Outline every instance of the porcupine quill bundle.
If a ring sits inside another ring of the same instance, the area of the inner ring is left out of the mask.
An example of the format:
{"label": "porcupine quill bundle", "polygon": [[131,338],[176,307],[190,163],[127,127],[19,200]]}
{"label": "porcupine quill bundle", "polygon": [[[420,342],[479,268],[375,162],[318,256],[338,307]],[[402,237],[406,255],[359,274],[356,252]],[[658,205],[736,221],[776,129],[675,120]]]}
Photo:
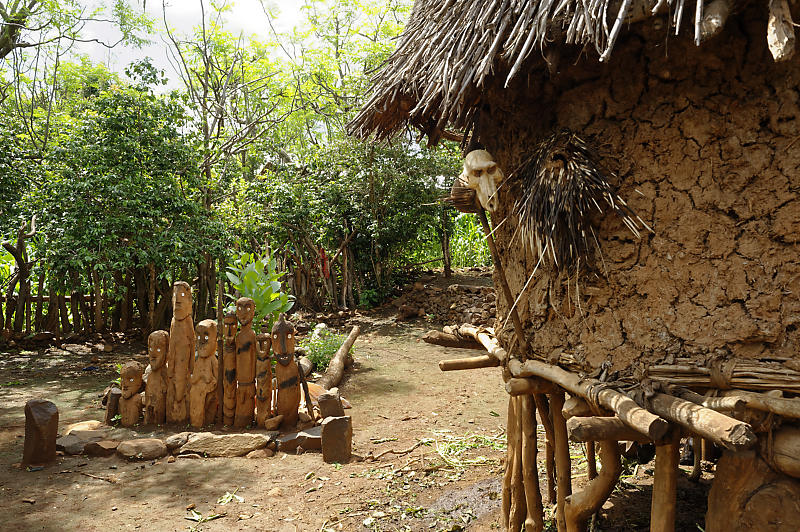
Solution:
{"label": "porcupine quill bundle", "polygon": [[552,262],[556,269],[569,272],[576,271],[581,263],[587,263],[590,250],[590,237],[597,242],[594,232],[589,222],[589,215],[593,212],[603,213],[605,207],[616,213],[635,236],[639,238],[641,229],[651,230],[643,220],[632,211],[607,181],[606,174],[614,175],[604,170],[598,159],[586,143],[571,131],[564,129],[544,140],[521,166],[517,173],[522,182],[522,193],[514,208],[520,226],[522,240],[526,242],[539,261]]}

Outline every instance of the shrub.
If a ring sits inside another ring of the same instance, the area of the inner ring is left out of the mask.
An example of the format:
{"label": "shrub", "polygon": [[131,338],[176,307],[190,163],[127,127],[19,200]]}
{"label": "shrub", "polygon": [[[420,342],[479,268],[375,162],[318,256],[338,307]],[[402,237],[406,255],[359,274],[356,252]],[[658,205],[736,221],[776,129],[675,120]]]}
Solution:
{"label": "shrub", "polygon": [[328,329],[321,329],[317,335],[310,335],[298,344],[306,351],[306,355],[314,364],[316,371],[321,372],[325,371],[334,355],[346,338],[346,336],[338,334]]}

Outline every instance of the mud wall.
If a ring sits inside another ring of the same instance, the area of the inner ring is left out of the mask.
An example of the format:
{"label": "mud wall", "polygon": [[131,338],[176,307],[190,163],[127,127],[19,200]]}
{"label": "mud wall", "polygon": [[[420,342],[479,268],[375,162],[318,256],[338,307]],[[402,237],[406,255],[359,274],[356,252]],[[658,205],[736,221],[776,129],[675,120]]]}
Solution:
{"label": "mud wall", "polygon": [[[662,21],[654,18],[623,33],[609,64],[598,64],[595,52],[563,51],[555,75],[532,64],[531,74],[508,89],[488,87],[476,127],[477,137],[506,170],[515,168],[538,140],[556,128],[568,127],[598,145],[608,165],[620,173],[615,183],[621,195],[655,232],[637,241],[613,214],[599,218],[596,225],[603,256],[580,280],[577,298],[573,278],[569,284],[545,272],[539,272],[521,301],[520,312],[536,354],[548,358],[567,351],[593,368],[609,358],[617,369],[630,367],[635,360],[649,362],[673,356],[797,357],[800,333],[800,111],[800,59],[775,65],[766,46],[766,10],[760,5],[732,17],[721,35],[697,49],[688,36],[667,37]],[[511,216],[496,234],[513,293],[518,294],[536,262],[513,235],[517,225]],[[513,181],[501,190],[501,205],[495,223],[509,215],[518,190]],[[499,338],[509,346],[510,322]],[[501,297],[497,308],[501,320],[507,313]]]}

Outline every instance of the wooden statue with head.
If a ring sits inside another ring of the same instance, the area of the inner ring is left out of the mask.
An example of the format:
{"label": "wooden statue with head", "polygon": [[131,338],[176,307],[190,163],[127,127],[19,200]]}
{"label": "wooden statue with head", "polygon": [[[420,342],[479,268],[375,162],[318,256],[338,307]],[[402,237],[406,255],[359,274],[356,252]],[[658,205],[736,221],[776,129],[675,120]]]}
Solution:
{"label": "wooden statue with head", "polygon": [[253,300],[244,296],[236,301],[236,315],[240,324],[240,329],[236,336],[235,342],[236,350],[236,372],[237,384],[236,407],[234,422],[234,427],[243,428],[249,425],[254,420],[256,390],[255,385],[257,352],[256,337],[252,327],[252,323],[255,313],[255,304]]}
{"label": "wooden statue with head", "polygon": [[121,417],[121,426],[130,427],[139,424],[142,407],[142,398],[140,393],[143,383],[143,371],[142,367],[139,363],[131,361],[122,366],[120,373],[122,394],[119,403],[119,413]]}
{"label": "wooden statue with head", "polygon": [[299,417],[298,412],[301,397],[299,370],[294,356],[295,350],[295,329],[292,323],[285,320],[285,315],[281,314],[280,318],[272,328],[271,343],[273,352],[277,362],[275,369],[277,385],[277,401],[275,414],[283,416],[281,428],[293,428],[297,423]]}
{"label": "wooden statue with head", "polygon": [[271,415],[272,383],[272,375],[270,353],[271,336],[268,334],[258,334],[257,339],[256,388],[256,425],[261,428],[265,428],[265,422]]}
{"label": "wooden statue with head", "polygon": [[492,212],[497,208],[498,202],[496,195],[498,184],[505,178],[491,154],[484,150],[474,150],[467,154],[464,161],[462,174],[456,179],[462,186],[475,190],[480,204],[484,210]]}
{"label": "wooden statue with head", "polygon": [[148,338],[148,355],[150,363],[150,370],[146,385],[145,396],[145,424],[164,424],[166,420],[166,405],[167,383],[165,365],[169,342],[169,335],[167,331],[158,330],[152,332]]}
{"label": "wooden statue with head", "polygon": [[198,428],[213,423],[217,409],[217,394],[218,362],[216,357],[217,341],[217,325],[215,320],[206,319],[197,324],[195,329],[196,337],[196,349],[197,353],[191,377],[191,386],[189,392],[189,404],[190,422],[193,427]]}
{"label": "wooden statue with head", "polygon": [[236,408],[236,392],[237,388],[236,377],[236,337],[238,330],[236,311],[230,311],[225,314],[223,321],[223,369],[224,373],[223,382],[223,423],[226,427],[232,425],[234,421]]}
{"label": "wooden statue with head", "polygon": [[171,423],[185,423],[188,417],[187,404],[187,395],[189,383],[189,378],[192,372],[194,360],[194,342],[195,336],[192,318],[192,296],[191,289],[188,283],[179,280],[173,287],[173,317],[171,322],[169,335],[170,339],[167,354],[167,421]]}

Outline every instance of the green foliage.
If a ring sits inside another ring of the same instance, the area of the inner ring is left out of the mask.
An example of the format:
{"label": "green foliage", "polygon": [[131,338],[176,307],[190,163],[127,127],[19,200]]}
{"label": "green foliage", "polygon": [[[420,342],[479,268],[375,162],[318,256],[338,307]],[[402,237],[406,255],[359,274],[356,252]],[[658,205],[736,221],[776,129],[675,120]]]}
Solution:
{"label": "green foliage", "polygon": [[452,267],[491,266],[491,255],[482,228],[475,214],[461,213],[455,218],[454,229],[450,242],[452,261]]}
{"label": "green foliage", "polygon": [[[240,293],[242,297],[248,297],[254,300],[255,306],[254,325],[262,325],[266,319],[266,326],[270,329],[281,313],[288,312],[294,303],[294,297],[282,292],[280,279],[285,272],[278,272],[276,261],[269,253],[260,258],[250,253],[242,253],[228,268],[227,277],[234,289]],[[235,304],[236,296],[228,294],[228,298]]]}
{"label": "green foliage", "polygon": [[311,335],[299,342],[299,346],[305,350],[307,356],[314,364],[315,369],[320,372],[325,371],[334,355],[345,340],[347,336],[338,334],[326,328],[322,328],[316,335]]}

